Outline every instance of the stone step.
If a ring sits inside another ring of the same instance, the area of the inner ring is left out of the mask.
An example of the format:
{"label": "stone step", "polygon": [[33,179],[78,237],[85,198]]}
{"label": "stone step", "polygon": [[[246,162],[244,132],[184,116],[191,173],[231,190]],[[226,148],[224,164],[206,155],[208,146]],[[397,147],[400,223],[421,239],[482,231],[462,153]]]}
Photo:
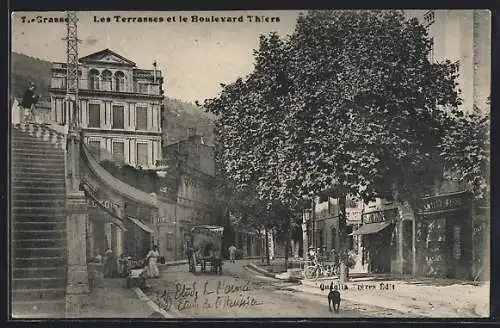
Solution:
{"label": "stone step", "polygon": [[[52,186],[48,185],[44,186],[45,185],[39,186],[30,186],[16,185],[12,185],[13,194],[22,193],[48,193],[55,192],[65,194],[66,190],[65,186]],[[45,175],[47,179],[51,179],[50,175]]]}
{"label": "stone step", "polygon": [[12,303],[12,318],[27,319],[52,318],[56,319],[60,318],[64,318],[65,314],[65,301],[63,298],[62,300],[44,301],[18,301]]}
{"label": "stone step", "polygon": [[64,153],[60,151],[54,146],[53,150],[49,150],[41,152],[32,151],[28,149],[13,149],[12,154],[12,164],[23,160],[29,161],[42,160],[53,160],[51,161],[60,160],[64,160]]}
{"label": "stone step", "polygon": [[60,247],[64,245],[66,245],[67,241],[66,238],[57,238],[45,239],[38,238],[34,238],[30,239],[12,239],[13,249],[20,248],[31,248],[38,247],[45,248],[56,247]]}
{"label": "stone step", "polygon": [[62,163],[64,163],[64,156],[59,156],[51,158],[43,158],[43,160],[42,161],[39,157],[29,156],[24,157],[18,156],[16,156],[15,164],[16,162],[16,164],[20,162],[26,163],[30,163],[35,164],[42,163],[47,166],[58,165]]}
{"label": "stone step", "polygon": [[13,222],[12,226],[14,230],[61,230],[66,228],[66,222],[65,217],[61,217],[60,221],[17,221],[17,220]]}
{"label": "stone step", "polygon": [[13,254],[14,258],[32,258],[41,257],[45,258],[54,257],[62,257],[66,256],[67,252],[66,248],[60,247],[45,247],[27,248],[17,247],[13,249]]}
{"label": "stone step", "polygon": [[[14,202],[15,199],[20,199],[25,200],[23,199],[42,200],[50,200],[65,199],[66,197],[64,193],[17,193],[11,198]],[[32,187],[37,187],[37,185],[33,185]]]}
{"label": "stone step", "polygon": [[46,152],[50,151],[55,148],[56,148],[56,145],[51,143],[50,141],[33,141],[35,142],[25,141],[13,140],[11,143],[13,151],[20,150],[24,150],[31,149],[36,151],[34,152]]}
{"label": "stone step", "polygon": [[43,239],[62,238],[64,237],[66,233],[65,229],[45,231],[39,230],[19,230],[15,229],[13,233],[13,238],[16,239]]}
{"label": "stone step", "polygon": [[[55,178],[48,179],[45,177],[23,177],[22,175],[12,176],[11,185],[14,186],[25,186],[30,187],[57,186],[61,187],[65,186],[65,180],[63,176]],[[23,194],[21,191],[17,194]],[[30,194],[34,196],[35,194]],[[40,194],[42,193],[35,193]]]}
{"label": "stone step", "polygon": [[57,266],[55,267],[47,267],[33,268],[29,267],[21,268],[13,267],[12,272],[12,278],[29,278],[46,277],[50,278],[51,277],[65,277],[67,270],[67,266]]}
{"label": "stone step", "polygon": [[34,170],[36,169],[40,169],[44,171],[52,168],[57,170],[58,169],[64,169],[65,165],[65,164],[63,160],[58,161],[46,162],[46,160],[27,161],[19,160],[12,163],[12,168],[30,168]]}
{"label": "stone step", "polygon": [[17,163],[13,163],[11,170],[14,173],[20,172],[19,173],[30,175],[28,174],[45,174],[49,172],[53,175],[56,174],[61,174],[63,177],[65,173],[65,169],[64,165],[58,166],[59,167],[46,166],[34,167],[30,165],[21,165],[23,164],[18,165]]}
{"label": "stone step", "polygon": [[52,288],[48,289],[12,289],[12,299],[14,302],[21,301],[28,301],[32,302],[37,303],[41,301],[54,300],[64,300],[65,294],[65,288]]}
{"label": "stone step", "polygon": [[51,267],[64,265],[68,264],[66,258],[62,257],[36,257],[32,258],[14,258],[14,266],[19,268],[30,267]]}
{"label": "stone step", "polygon": [[46,289],[57,288],[66,285],[65,275],[57,277],[47,277],[25,278],[12,278],[12,289]]}
{"label": "stone step", "polygon": [[66,220],[66,213],[61,209],[51,211],[41,212],[43,209],[47,210],[46,208],[27,210],[29,208],[18,208],[15,212],[13,209],[12,214],[13,222],[28,222],[26,221],[35,222],[60,222]]}
{"label": "stone step", "polygon": [[51,198],[49,197],[45,199],[33,199],[17,197],[13,197],[12,202],[12,206],[15,207],[19,207],[32,206],[41,207],[45,206],[50,207],[60,207],[64,208],[66,203],[65,202],[65,198]]}

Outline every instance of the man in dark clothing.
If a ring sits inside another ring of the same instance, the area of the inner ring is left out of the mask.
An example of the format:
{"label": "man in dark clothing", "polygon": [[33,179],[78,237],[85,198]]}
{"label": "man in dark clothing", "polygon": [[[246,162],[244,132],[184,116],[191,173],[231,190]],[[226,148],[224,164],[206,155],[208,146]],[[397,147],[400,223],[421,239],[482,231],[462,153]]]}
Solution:
{"label": "man in dark clothing", "polygon": [[[25,118],[29,116],[29,119],[34,121],[35,119],[35,105],[38,101],[38,97],[35,93],[35,83],[31,82],[29,87],[24,92],[22,101],[20,105],[24,112],[21,116]],[[25,111],[27,110],[28,112]]]}

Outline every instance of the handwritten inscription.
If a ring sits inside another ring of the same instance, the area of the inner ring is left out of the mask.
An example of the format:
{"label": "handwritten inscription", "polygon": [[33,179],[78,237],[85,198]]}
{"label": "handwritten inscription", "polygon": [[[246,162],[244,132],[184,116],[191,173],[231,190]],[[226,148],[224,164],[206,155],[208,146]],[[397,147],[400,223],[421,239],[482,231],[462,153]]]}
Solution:
{"label": "handwritten inscription", "polygon": [[209,283],[209,281],[195,281],[189,284],[183,283],[175,283],[175,290],[157,290],[154,297],[157,304],[165,310],[168,311],[173,308],[178,311],[185,311],[193,309],[219,309],[246,308],[264,304],[261,300],[257,299],[251,295],[251,282],[237,283],[221,281]]}

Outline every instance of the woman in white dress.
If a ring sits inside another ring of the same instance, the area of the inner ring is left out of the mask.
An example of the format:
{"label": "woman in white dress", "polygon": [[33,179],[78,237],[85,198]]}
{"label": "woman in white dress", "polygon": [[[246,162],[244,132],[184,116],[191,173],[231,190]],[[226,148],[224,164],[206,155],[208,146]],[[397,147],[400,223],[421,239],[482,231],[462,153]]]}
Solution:
{"label": "woman in white dress", "polygon": [[157,246],[155,245],[152,250],[149,251],[146,258],[147,267],[147,271],[148,277],[153,278],[158,278],[160,275],[159,270],[157,266],[157,261],[159,257],[159,253],[157,249]]}

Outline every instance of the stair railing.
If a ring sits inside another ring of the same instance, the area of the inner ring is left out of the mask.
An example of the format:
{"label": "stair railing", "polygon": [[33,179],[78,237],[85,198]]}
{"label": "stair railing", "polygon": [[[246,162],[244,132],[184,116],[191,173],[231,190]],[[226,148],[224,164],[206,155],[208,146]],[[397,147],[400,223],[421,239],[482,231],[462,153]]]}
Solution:
{"label": "stair railing", "polygon": [[68,131],[66,126],[51,125],[42,123],[28,122],[24,122],[15,125],[14,127],[19,129],[29,135],[45,141],[48,141],[54,145],[57,149],[66,150],[66,139]]}

